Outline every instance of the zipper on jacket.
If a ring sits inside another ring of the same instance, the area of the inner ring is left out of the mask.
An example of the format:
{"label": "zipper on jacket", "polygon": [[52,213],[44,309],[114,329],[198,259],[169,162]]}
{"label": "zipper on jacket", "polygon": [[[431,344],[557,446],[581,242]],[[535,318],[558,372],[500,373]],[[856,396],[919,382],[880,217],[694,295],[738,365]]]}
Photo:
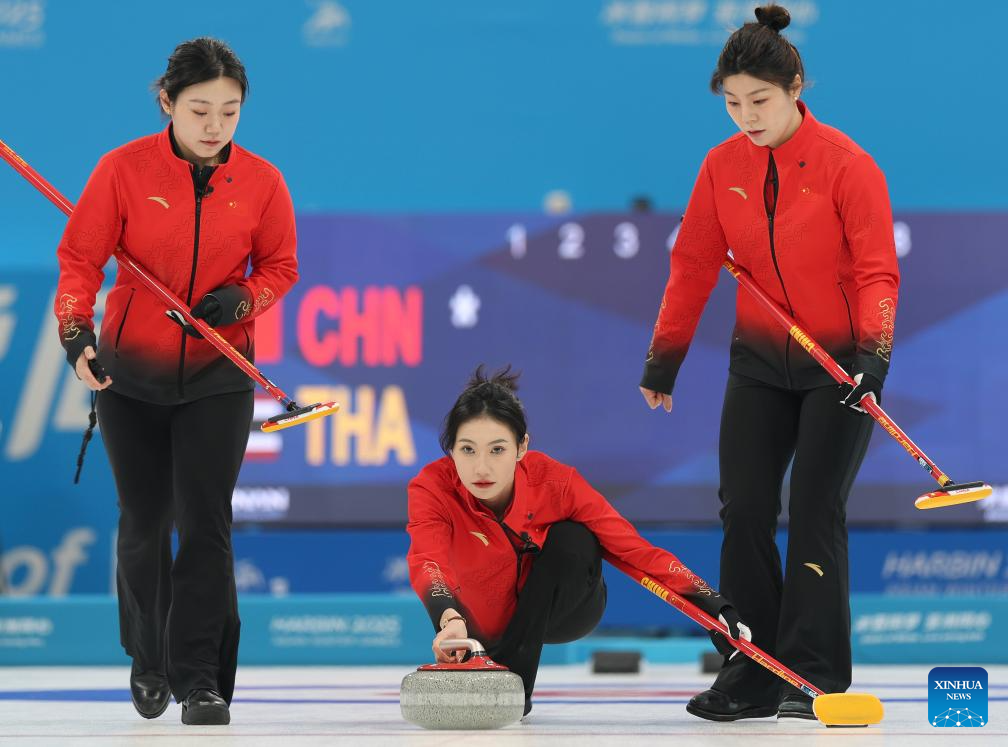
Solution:
{"label": "zipper on jacket", "polygon": [[[794,318],[794,312],[790,302],[776,256],[774,240],[774,223],[779,191],[779,182],[777,168],[771,151],[769,155],[768,168],[764,188],[764,203],[767,215],[771,256],[790,314]],[[791,389],[790,356],[791,335],[787,336],[785,343],[785,353],[784,358],[787,387]],[[767,184],[772,185],[772,200],[767,199]]]}
{"label": "zipper on jacket", "polygon": [[[197,268],[200,228],[200,223],[202,199],[207,193],[206,189],[216,167],[210,166],[204,167],[193,165],[192,170],[195,198],[195,222],[192,264],[189,285],[185,301],[186,306],[192,307],[192,298]],[[177,384],[179,397],[184,398],[184,368],[187,339],[188,335],[182,333]]]}
{"label": "zipper on jacket", "polygon": [[135,292],[135,288],[131,289],[131,293],[126,305],[123,316],[117,331],[114,346],[114,357],[118,358],[118,352],[119,344],[125,323]]}

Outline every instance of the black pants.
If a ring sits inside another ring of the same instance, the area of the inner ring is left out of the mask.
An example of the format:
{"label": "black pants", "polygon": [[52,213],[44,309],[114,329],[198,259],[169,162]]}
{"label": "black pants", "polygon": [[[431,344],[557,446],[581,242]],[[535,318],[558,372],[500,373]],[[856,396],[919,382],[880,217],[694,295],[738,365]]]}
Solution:
{"label": "black pants", "polygon": [[[230,703],[233,692],[240,629],[231,542],[231,498],[248,439],[253,407],[252,391],[211,396],[186,404],[170,406],[151,404],[106,391],[98,394],[97,409],[101,431],[117,485],[120,511],[117,551],[117,579],[121,643],[134,662],[135,670],[166,673],[174,696],[180,702],[192,689],[213,689]],[[172,525],[178,532],[178,550],[173,562],[171,550]]]}
{"label": "black pants", "polygon": [[601,573],[601,549],[596,536],[581,523],[563,521],[551,526],[542,550],[535,558],[525,584],[520,593],[515,612],[498,644],[490,649],[491,658],[521,676],[527,697],[531,697],[544,643],[564,643],[584,637],[596,627],[605,609],[607,592]]}
{"label": "black pants", "polygon": [[[840,404],[836,385],[803,391],[787,391],[733,373],[728,381],[720,431],[721,512],[724,533],[720,563],[720,592],[735,605],[743,621],[753,629],[754,642],[825,692],[844,692],[851,683],[851,661],[846,500],[866,452],[874,421]],[[794,689],[748,658],[738,655],[719,672],[714,687],[753,704],[775,704]],[[788,546],[784,572],[774,539],[781,506],[781,491],[785,472],[792,461]]]}

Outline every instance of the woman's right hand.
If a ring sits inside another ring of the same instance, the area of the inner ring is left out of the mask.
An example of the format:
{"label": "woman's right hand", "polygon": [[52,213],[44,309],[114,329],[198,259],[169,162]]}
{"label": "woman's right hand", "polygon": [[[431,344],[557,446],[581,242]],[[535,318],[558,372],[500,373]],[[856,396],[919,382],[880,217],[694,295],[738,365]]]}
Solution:
{"label": "woman's right hand", "polygon": [[661,393],[641,386],[639,388],[647,403],[652,410],[656,409],[660,404],[666,412],[670,412],[672,408],[672,398],[670,394]]}
{"label": "woman's right hand", "polygon": [[106,376],[103,382],[99,382],[92,373],[87,362],[96,358],[96,352],[91,345],[85,347],[75,364],[75,370],[78,377],[91,391],[99,391],[104,389],[111,385],[112,381],[111,377]]}
{"label": "woman's right hand", "polygon": [[468,649],[460,649],[448,651],[441,648],[440,643],[444,640],[469,638],[466,623],[460,618],[449,622],[434,638],[432,647],[436,663],[459,663]]}

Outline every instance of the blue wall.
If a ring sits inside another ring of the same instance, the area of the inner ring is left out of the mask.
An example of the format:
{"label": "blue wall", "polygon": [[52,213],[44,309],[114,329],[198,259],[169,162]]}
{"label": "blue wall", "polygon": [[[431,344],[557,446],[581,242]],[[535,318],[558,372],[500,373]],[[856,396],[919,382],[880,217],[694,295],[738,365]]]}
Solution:
{"label": "blue wall", "polygon": [[[508,2],[313,0],[201,3],[179,0],[168,7],[151,3],[23,0],[10,4],[39,11],[0,14],[0,95],[5,104],[1,137],[73,199],[101,153],[162,125],[148,89],[176,42],[205,33],[227,39],[246,63],[252,84],[237,140],[275,162],[286,174],[299,211],[537,210],[549,190],[567,190],[577,210],[622,209],[633,194],[648,193],[662,209],[682,207],[704,151],[733,132],[721,101],[707,92],[707,81],[728,29],[749,18],[747,3],[721,0],[512,0]],[[897,210],[1005,209],[1008,203],[1000,175],[1008,162],[999,141],[1007,107],[988,73],[1008,17],[1008,5],[984,0],[959,3],[952,28],[914,2],[794,0],[791,36],[802,51],[813,86],[805,97],[816,116],[848,132],[877,158],[887,175]],[[0,175],[0,225],[4,225],[0,264],[50,264],[61,226],[51,209],[10,175]]]}

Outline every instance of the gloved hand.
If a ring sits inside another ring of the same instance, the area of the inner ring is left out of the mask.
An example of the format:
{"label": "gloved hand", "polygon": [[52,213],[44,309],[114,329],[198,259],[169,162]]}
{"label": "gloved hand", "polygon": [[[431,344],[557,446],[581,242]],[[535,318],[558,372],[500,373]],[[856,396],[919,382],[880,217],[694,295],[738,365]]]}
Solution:
{"label": "gloved hand", "polygon": [[[737,640],[742,638],[748,641],[752,641],[752,633],[748,626],[743,623],[734,607],[728,604],[721,609],[717,619],[727,628],[732,638]],[[718,652],[730,659],[739,653],[737,648],[732,645],[720,631],[713,630],[709,631],[711,640]]]}
{"label": "gloved hand", "polygon": [[859,404],[865,395],[869,395],[876,403],[880,402],[882,382],[870,373],[858,373],[852,376],[857,386],[853,387],[845,383],[840,385],[841,403],[862,414],[868,414]]}
{"label": "gloved hand", "polygon": [[221,321],[223,313],[222,305],[219,300],[212,292],[205,295],[201,301],[192,308],[191,313],[193,317],[205,321],[209,326],[214,327],[218,326]]}
{"label": "gloved hand", "polygon": [[[217,297],[211,293],[207,293],[202,300],[193,307],[190,312],[193,317],[205,321],[209,326],[214,327],[218,326],[223,316],[223,308]],[[185,333],[201,340],[204,336],[193,326],[186,322],[180,313],[173,309],[165,311],[167,316],[181,326]]]}

